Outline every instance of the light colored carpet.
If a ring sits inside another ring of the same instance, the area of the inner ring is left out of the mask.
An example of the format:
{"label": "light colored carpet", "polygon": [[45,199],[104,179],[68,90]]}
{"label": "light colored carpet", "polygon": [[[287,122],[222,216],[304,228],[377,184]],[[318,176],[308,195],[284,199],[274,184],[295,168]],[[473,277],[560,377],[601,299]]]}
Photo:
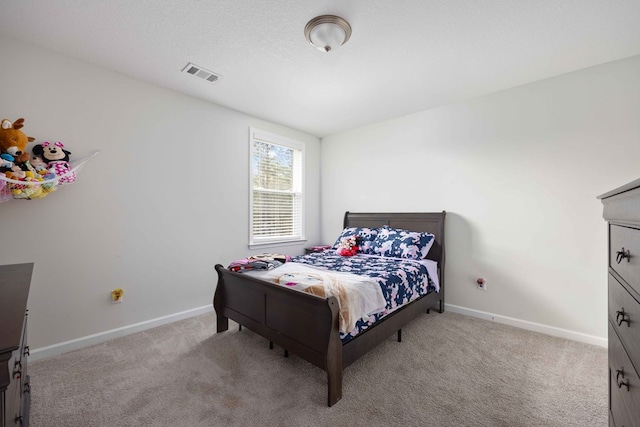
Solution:
{"label": "light colored carpet", "polygon": [[607,351],[603,348],[561,339],[452,313],[422,315],[403,329],[403,343],[397,343],[394,335],[344,371],[343,399],[331,408],[326,407],[326,373],[294,355],[284,359],[281,347],[268,350],[268,342],[245,328],[241,332],[233,322],[228,332],[215,334],[215,315],[210,313],[29,364],[32,386],[31,426],[35,427],[204,426],[448,426],[606,426],[608,422],[607,372]]}

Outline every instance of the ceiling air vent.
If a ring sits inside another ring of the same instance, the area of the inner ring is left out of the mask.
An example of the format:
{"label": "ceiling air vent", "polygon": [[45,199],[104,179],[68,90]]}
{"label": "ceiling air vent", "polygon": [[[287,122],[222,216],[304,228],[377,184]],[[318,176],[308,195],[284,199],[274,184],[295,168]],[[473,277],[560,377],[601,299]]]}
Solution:
{"label": "ceiling air vent", "polygon": [[213,72],[191,63],[184,67],[182,71],[207,81],[210,83],[216,83],[222,76]]}

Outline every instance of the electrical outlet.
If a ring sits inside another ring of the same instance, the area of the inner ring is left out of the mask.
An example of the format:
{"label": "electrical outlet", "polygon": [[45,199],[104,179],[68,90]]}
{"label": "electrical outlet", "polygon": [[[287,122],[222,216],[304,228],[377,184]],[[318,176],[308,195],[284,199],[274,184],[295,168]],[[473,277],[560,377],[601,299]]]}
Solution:
{"label": "electrical outlet", "polygon": [[476,282],[478,289],[485,290],[487,289],[487,285],[486,280],[482,278],[478,278],[476,281]]}
{"label": "electrical outlet", "polygon": [[111,293],[111,303],[114,304],[118,304],[123,302],[123,298],[124,292],[122,289],[118,288],[119,289],[114,289]]}

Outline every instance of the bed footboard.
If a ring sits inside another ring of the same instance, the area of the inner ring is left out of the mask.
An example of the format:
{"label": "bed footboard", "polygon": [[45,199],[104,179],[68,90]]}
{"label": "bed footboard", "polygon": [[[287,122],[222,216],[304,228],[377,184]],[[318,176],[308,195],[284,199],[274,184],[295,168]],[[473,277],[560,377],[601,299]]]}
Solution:
{"label": "bed footboard", "polygon": [[228,330],[228,318],[232,320],[326,371],[328,382],[328,405],[331,406],[342,398],[342,345],[339,335],[339,311],[338,302],[335,297],[323,298],[293,290],[244,274],[232,272],[217,264],[215,268],[218,274],[218,281],[213,303],[217,319],[217,333]]}

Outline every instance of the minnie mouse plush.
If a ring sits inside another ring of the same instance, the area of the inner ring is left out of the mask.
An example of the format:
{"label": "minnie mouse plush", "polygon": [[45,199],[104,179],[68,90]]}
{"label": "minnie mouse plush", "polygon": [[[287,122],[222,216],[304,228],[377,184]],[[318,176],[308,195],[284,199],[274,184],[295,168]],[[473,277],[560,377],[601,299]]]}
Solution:
{"label": "minnie mouse plush", "polygon": [[33,154],[40,157],[45,160],[48,164],[49,171],[56,174],[60,178],[58,183],[62,184],[73,183],[76,179],[76,172],[71,169],[69,162],[71,152],[63,149],[64,145],[60,142],[51,143],[49,142],[42,142],[44,143],[35,145],[32,150]]}
{"label": "minnie mouse plush", "polygon": [[359,236],[351,236],[342,238],[340,242],[336,252],[341,256],[352,256],[356,255],[359,249],[359,240],[360,240]]}

